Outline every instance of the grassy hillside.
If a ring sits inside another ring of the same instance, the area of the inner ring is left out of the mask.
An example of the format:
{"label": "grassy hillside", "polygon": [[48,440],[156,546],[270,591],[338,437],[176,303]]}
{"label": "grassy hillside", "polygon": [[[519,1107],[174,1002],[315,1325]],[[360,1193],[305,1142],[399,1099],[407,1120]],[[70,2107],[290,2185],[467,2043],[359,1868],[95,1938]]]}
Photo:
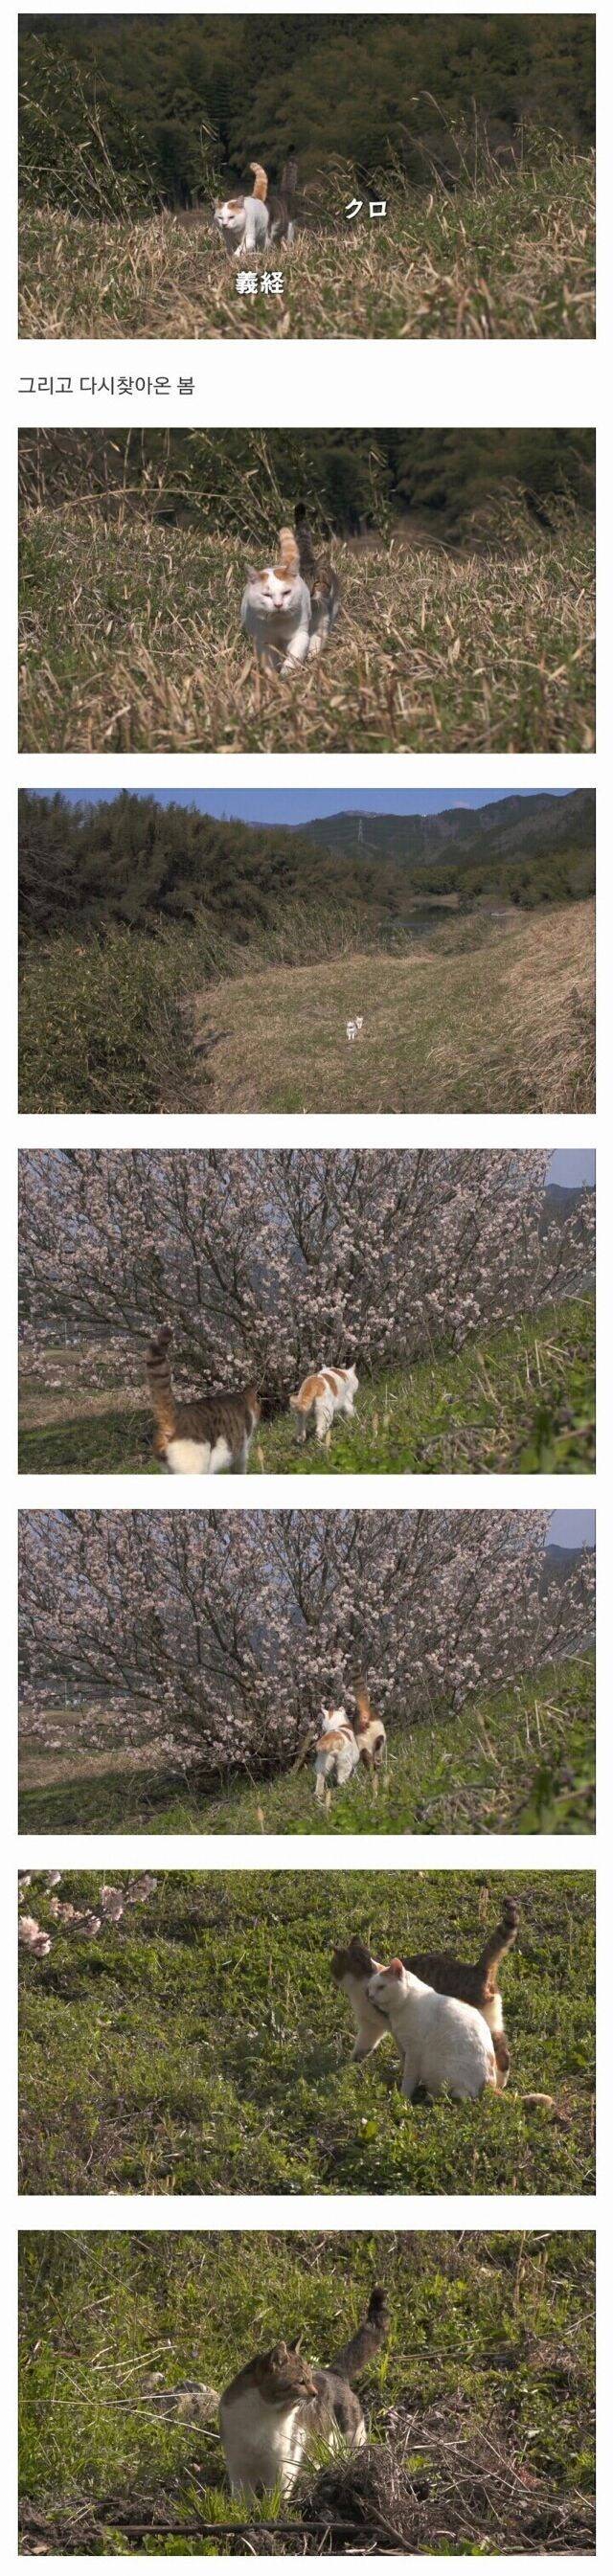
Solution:
{"label": "grassy hillside", "polygon": [[[354,1423],[339,1418],[326,1451],[326,1472],[505,1473],[589,1472],[593,1456],[593,1308],[588,1299],[546,1309],[539,1319],[523,1319],[499,1333],[477,1340],[453,1359],[446,1357],[359,1387]],[[321,1472],[323,1456],[312,1439],[299,1448],[292,1421],[284,1419],[263,1429],[261,1451],[267,1470],[309,1475]]]}
{"label": "grassy hillside", "polygon": [[[496,1877],[486,1888],[468,1873],[279,1873],[166,1873],[146,1907],[128,1907],[120,1923],[89,1943],[57,1928],[36,1878],[26,1903],[52,1934],[52,1953],[42,1962],[21,1953],[20,2189],[30,2192],[384,2192],[591,2191],[594,2187],[593,2138],[594,1882],[591,1875],[540,1873],[512,1881],[522,1908],[518,1946],[501,1971],[513,2071],[505,2098],[488,2093],[477,2104],[406,2104],[399,2089],[397,2057],[389,2038],[363,2068],[349,2064],[355,2034],[349,2006],[330,1978],[334,1944],[356,1930],[383,1959],[410,1948],[450,1948],[472,1960],[496,1921],[505,1883]],[[73,1872],[61,1882],[61,1898],[95,1907],[101,1879]],[[555,2107],[524,2104],[521,2096],[537,2089],[553,2095]]]}
{"label": "grassy hillside", "polygon": [[261,1783],[241,1777],[216,1793],[199,1787],[196,1764],[192,1782],[149,1759],[118,1750],[93,1754],[83,1751],[78,1712],[58,1711],[56,1731],[62,1748],[53,1752],[29,1743],[25,1727],[21,1739],[19,1820],[22,1833],[119,1832],[326,1835],[405,1833],[591,1833],[595,1817],[595,1708],[593,1655],[585,1654],[521,1679],[502,1691],[480,1694],[462,1709],[407,1731],[399,1718],[389,1724],[388,1773],[381,1776],[375,1800],[362,1772],[333,1796],[328,1814],[315,1805],[311,1765]]}
{"label": "grassy hillside", "polygon": [[98,220],[46,205],[22,208],[20,230],[20,331],[26,338],[286,338],[584,339],[595,330],[595,224],[593,155],[554,143],[533,165],[501,174],[493,169],[472,187],[428,199],[393,183],[386,221],[347,224],[340,213],[329,231],[299,225],[294,244],[279,246],[254,272],[273,268],[283,276],[282,294],[238,295],[234,267],[212,225],[208,205],[188,223],[170,210]]}
{"label": "grassy hillside", "polygon": [[25,508],[22,527],[20,748],[32,752],[361,751],[582,752],[594,749],[594,543],[591,519],[564,515],[556,531],[533,540],[511,515],[507,543],[450,554],[443,546],[335,541],[334,556],[343,594],[342,614],[326,653],[295,680],[260,674],[240,635],[240,604],[249,552],[244,540],[196,527],[166,527],[142,517],[109,522],[85,491],[61,505]]}
{"label": "grassy hillside", "polygon": [[[375,2277],[386,2284],[392,2312],[389,2339],[362,2386],[377,2459],[405,2445],[412,2473],[410,2516],[403,2524],[405,2548],[439,2556],[443,2529],[447,2551],[592,2552],[593,2541],[594,2425],[594,2238],[590,2232],[452,2233],[441,2228],[433,2233],[246,2233],[34,2234],[21,2239],[22,2396],[21,2494],[23,2543],[62,2552],[224,2555],[233,2543],[219,2526],[240,2520],[241,2507],[229,2502],[216,2434],[161,2415],[145,2394],[147,2376],[157,2370],[170,2387],[190,2376],[221,2389],[255,2347],[302,2331],[309,2359],[329,2358],[362,2316]],[[377,2553],[390,2542],[376,2522],[362,2537]],[[305,2508],[295,2498],[289,2520]]]}
{"label": "grassy hillside", "polygon": [[[251,1447],[251,1472],[299,1475],[360,1473],[591,1473],[595,1455],[594,1304],[592,1296],[545,1308],[540,1318],[527,1317],[452,1354],[360,1384],[355,1421],[337,1421],[328,1447],[311,1439],[299,1447],[291,1414],[261,1426],[261,1438]],[[108,1387],[93,1398],[86,1385],[71,1387],[71,1354],[57,1353],[57,1392],[48,1389],[22,1367],[19,1463],[21,1473],[115,1472],[148,1475],[155,1471],[150,1415],[129,1392],[112,1390],[112,1354]]]}
{"label": "grassy hillside", "polygon": [[[276,968],[234,977],[202,993],[196,1006],[196,1041],[215,1040],[204,1107],[231,1112],[351,1111],[416,1113],[593,1110],[594,913],[592,905],[578,905],[497,925],[453,923],[415,943],[407,958],[359,952],[313,966]],[[365,1021],[359,1040],[348,1044],[345,1023],[359,1012]]]}
{"label": "grassy hillside", "polygon": [[[23,955],[20,979],[20,1105],[23,1112],[272,1111],[517,1112],[593,1112],[595,1080],[594,905],[578,903],[537,913],[513,913],[493,923],[485,913],[433,923],[425,937],[404,933],[405,954],[390,954],[385,935],[351,934],[351,913],[332,919],[312,905],[312,939],[306,940],[307,919],[296,921],[298,964],[292,954],[291,919],[267,945],[286,948],[288,963],[265,965],[256,940],[234,954],[228,975],[198,984],[198,952],[209,943],[190,928],[152,938],[143,931],[116,931],[103,941],[66,933],[50,942],[30,942]],[[345,1024],[359,1010],[366,1021],[358,1043],[348,1044]]]}

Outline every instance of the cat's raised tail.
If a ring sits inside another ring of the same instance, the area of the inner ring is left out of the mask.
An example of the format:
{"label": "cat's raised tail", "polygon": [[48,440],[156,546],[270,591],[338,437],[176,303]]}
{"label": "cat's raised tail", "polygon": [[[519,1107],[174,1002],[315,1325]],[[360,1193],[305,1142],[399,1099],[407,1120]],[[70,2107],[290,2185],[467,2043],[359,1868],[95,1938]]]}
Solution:
{"label": "cat's raised tail", "polygon": [[176,1428],[176,1404],[172,1386],[169,1352],[172,1341],[172,1328],[166,1325],[152,1339],[147,1352],[146,1370],[151,1402],[158,1432],[165,1442],[172,1437]]}
{"label": "cat's raised tail", "polygon": [[254,161],[249,166],[250,170],[254,176],[254,185],[252,194],[255,199],[265,202],[267,197],[268,189],[268,175],[263,166]]}
{"label": "cat's raised tail", "polygon": [[300,563],[299,548],[295,532],[288,526],[283,526],[280,531],[278,560],[275,570],[280,578],[287,577],[293,578],[300,574]]}
{"label": "cat's raised tail", "polygon": [[380,2348],[386,2337],[389,2326],[389,2312],[385,2293],[381,2285],[375,2285],[372,2290],[366,2316],[356,2332],[334,2357],[330,2367],[351,2384],[361,2375]]}

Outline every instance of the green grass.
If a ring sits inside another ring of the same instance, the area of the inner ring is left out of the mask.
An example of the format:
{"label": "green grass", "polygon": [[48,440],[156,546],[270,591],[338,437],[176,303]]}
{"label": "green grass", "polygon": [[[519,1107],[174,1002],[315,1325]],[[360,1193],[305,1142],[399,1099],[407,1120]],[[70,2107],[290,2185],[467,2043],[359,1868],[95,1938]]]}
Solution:
{"label": "green grass", "polygon": [[[227,2499],[217,2436],[157,2415],[143,2397],[143,2385],[153,2369],[170,2385],[190,2376],[221,2389],[254,2349],[301,2332],[309,2359],[328,2359],[363,2312],[374,2276],[385,2281],[392,2311],[389,2341],[372,2367],[365,2394],[373,2443],[394,2441],[394,2404],[415,2466],[429,2464],[433,2409],[442,2405],[448,2440],[458,2422],[475,2451],[486,2432],[498,2443],[503,2474],[494,2487],[482,2481],[465,2547],[469,2554],[496,2554],[514,2528],[513,2495],[542,2478],[551,2508],[589,2509],[594,2479],[594,2239],[591,2233],[375,2233],[108,2234],[27,2235],[21,2244],[21,2487],[24,2536],[68,2553],[226,2555],[228,2540],[203,2537],[202,2524],[240,2520],[240,2505]],[[128,2539],[123,2526],[130,2522],[170,2524],[178,2539]],[[433,2502],[428,2554],[440,2554],[435,2506],[440,2478],[434,2466],[426,2488]],[[448,2527],[462,2538],[468,2529],[458,2486]],[[541,2487],[535,2496],[534,2550],[544,2547]]]}
{"label": "green grass", "polygon": [[[233,953],[226,976],[212,978],[199,964],[208,929],[120,929],[86,939],[71,931],[27,944],[20,972],[20,1108],[27,1114],[87,1111],[337,1112],[594,1111],[594,904],[558,905],[493,921],[484,910],[450,918],[411,944],[409,923],[402,955],[389,954],[393,932],[350,938],[339,904],[336,954],[329,951],[333,925],[313,901],[310,952],[267,963],[257,936]],[[358,1008],[366,1016],[359,1043],[348,1045],[345,1025]]]}
{"label": "green grass", "polygon": [[[512,1880],[522,1908],[519,1942],[502,1973],[513,2072],[504,2100],[489,2093],[477,2104],[406,2104],[400,2091],[398,2061],[389,2040],[362,2069],[349,2063],[354,2031],[349,2007],[330,1979],[334,1943],[357,1930],[384,1959],[411,1948],[450,1947],[471,1960],[495,1921],[506,1881],[484,1887],[468,1873],[168,1873],[146,1907],[132,1908],[92,1944],[56,1930],[36,1879],[27,1903],[53,1936],[51,1953],[43,1963],[21,1954],[20,2075],[20,2189],[31,2193],[408,2192],[588,2192],[594,2190],[593,2109],[594,1882],[592,1875],[546,1873]],[[62,1896],[95,1906],[101,1880],[91,1872],[62,1878]],[[557,2110],[523,2106],[521,2095],[537,2090],[554,2095]]]}
{"label": "green grass", "polygon": [[23,207],[20,228],[20,330],[28,338],[216,338],[228,336],[322,338],[584,338],[594,334],[594,157],[555,143],[506,177],[491,169],[474,187],[461,186],[452,197],[403,191],[392,181],[387,220],[320,231],[300,228],[294,245],[274,252],[284,280],[282,298],[238,296],[233,265],[211,231],[206,207],[201,222],[188,227],[169,212],[137,219],[93,221],[43,207]]}
{"label": "green grass", "polygon": [[[465,1350],[360,1384],[355,1421],[339,1420],[332,1430],[329,1449],[311,1439],[299,1446],[290,1413],[263,1427],[250,1455],[255,1472],[298,1475],[364,1473],[483,1473],[584,1474],[593,1472],[595,1452],[594,1301],[586,1297],[546,1308],[539,1318],[528,1317],[466,1346]],[[36,1423],[31,1417],[39,1398],[29,1393],[24,1371],[23,1392],[29,1411],[20,1436],[19,1471],[34,1474],[105,1472],[148,1474],[154,1471],[150,1418],[145,1411],[109,1404],[104,1411]]]}
{"label": "green grass", "polygon": [[[263,1781],[238,1779],[218,1793],[198,1786],[196,1765],[192,1789],[175,1774],[109,1754],[107,1763],[79,1753],[79,1712],[71,1712],[71,1731],[59,1756],[31,1753],[24,1738],[19,1813],[21,1831],[28,1834],[137,1832],[253,1834],[263,1829],[274,1834],[495,1833],[590,1833],[595,1821],[595,1683],[593,1655],[586,1654],[468,1702],[463,1709],[405,1731],[400,1720],[389,1722],[389,1772],[381,1777],[375,1803],[362,1773],[333,1795],[328,1815],[315,1805],[311,1766]],[[53,1722],[62,1733],[63,1715]]]}
{"label": "green grass", "polygon": [[[339,1475],[358,1472],[467,1473],[589,1473],[594,1461],[593,1306],[587,1298],[545,1310],[539,1319],[523,1318],[503,1331],[478,1339],[452,1359],[448,1355],[360,1386],[354,1423],[339,1418],[325,1456],[326,1471]],[[292,1421],[284,1419],[263,1429],[261,1447],[267,1471],[319,1474],[324,1460],[313,1439],[299,1447]]]}
{"label": "green grass", "polygon": [[[413,544],[410,517],[404,535],[362,546],[334,540],[343,607],[327,651],[290,680],[261,673],[240,629],[240,603],[254,542],[260,560],[263,532],[232,536],[200,523],[169,528],[118,500],[108,512],[89,492],[84,458],[85,488],[59,504],[23,505],[21,539],[21,607],[20,749],[32,753],[343,752],[591,752],[594,748],[594,533],[591,517],[558,507],[550,535],[536,531],[522,504],[496,502],[495,532],[452,550],[438,541]],[[294,507],[274,492],[268,543],[275,541],[279,507]],[[254,442],[254,472],[261,462]]]}

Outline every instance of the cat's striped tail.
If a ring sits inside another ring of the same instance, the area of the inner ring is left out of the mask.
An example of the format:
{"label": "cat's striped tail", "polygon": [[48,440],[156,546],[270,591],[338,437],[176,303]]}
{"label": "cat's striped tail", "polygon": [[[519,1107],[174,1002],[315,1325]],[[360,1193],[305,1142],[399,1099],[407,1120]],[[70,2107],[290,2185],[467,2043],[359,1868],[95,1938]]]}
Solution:
{"label": "cat's striped tail", "polygon": [[387,2334],[389,2322],[389,2314],[384,2290],[376,2284],[372,2291],[366,2317],[354,2335],[334,2358],[330,2366],[352,2385],[378,2351]]}
{"label": "cat's striped tail", "polygon": [[168,1355],[172,1339],[172,1329],[168,1326],[161,1329],[151,1342],[147,1351],[146,1368],[149,1391],[152,1407],[158,1429],[166,1440],[173,1436],[176,1426],[176,1405],[172,1387],[170,1364]]}

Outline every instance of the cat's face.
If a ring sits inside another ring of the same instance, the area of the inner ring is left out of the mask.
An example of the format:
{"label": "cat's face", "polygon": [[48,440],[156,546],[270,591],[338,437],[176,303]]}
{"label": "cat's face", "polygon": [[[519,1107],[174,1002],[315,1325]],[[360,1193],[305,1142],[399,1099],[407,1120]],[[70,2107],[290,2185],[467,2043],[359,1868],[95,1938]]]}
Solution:
{"label": "cat's face", "polygon": [[219,228],[238,235],[243,231],[245,222],[245,208],[243,199],[234,199],[215,204],[213,211],[213,222]]}
{"label": "cat's face", "polygon": [[347,1948],[339,1948],[333,1953],[332,1964],[332,1975],[336,1983],[340,1983],[345,1976],[349,1974],[359,1978],[365,1982],[373,1977],[377,1970],[377,1964],[369,1950],[358,1936],[352,1936]]}
{"label": "cat's face", "polygon": [[408,1990],[408,1977],[401,1960],[395,1958],[387,1967],[377,1970],[376,1974],[370,1979],[367,1990],[369,1999],[385,2018]]}
{"label": "cat's face", "polygon": [[280,2341],[267,2353],[257,2358],[256,2371],[261,2393],[269,2403],[283,2405],[289,2402],[300,2403],[315,2401],[318,2393],[313,2373],[296,2348]]}
{"label": "cat's face", "polygon": [[249,568],[247,576],[247,583],[250,599],[262,617],[287,614],[294,602],[296,594],[296,579],[281,575],[268,568],[262,572]]}

